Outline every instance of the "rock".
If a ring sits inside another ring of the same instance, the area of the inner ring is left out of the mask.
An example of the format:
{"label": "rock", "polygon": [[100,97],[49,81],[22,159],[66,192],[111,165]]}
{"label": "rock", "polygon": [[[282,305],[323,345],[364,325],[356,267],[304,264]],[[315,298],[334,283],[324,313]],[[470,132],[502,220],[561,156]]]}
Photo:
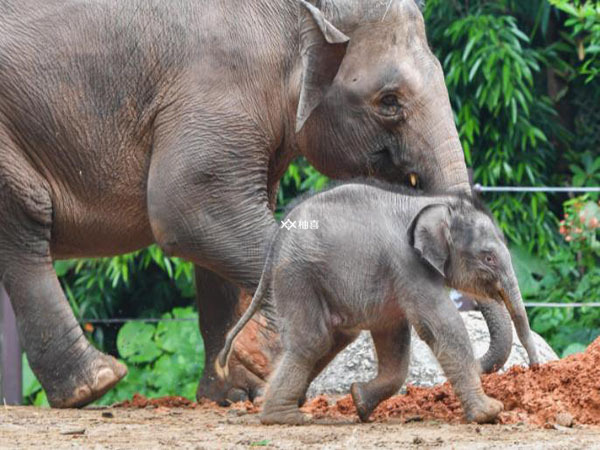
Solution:
{"label": "rock", "polygon": [[574,416],[567,412],[561,412],[556,415],[556,424],[557,424],[564,427],[572,427],[574,422]]}
{"label": "rock", "polygon": [[[377,363],[371,338],[369,332],[362,332],[358,338],[332,361],[329,365],[312,383],[308,392],[309,397],[321,394],[347,394],[353,382],[368,381],[377,375]],[[426,344],[418,338],[413,329],[412,338],[411,361],[407,383],[419,386],[431,386],[447,381],[435,358]],[[485,321],[480,312],[470,311],[461,313],[471,340],[476,358],[482,356],[489,348],[489,335]],[[511,354],[501,372],[514,365],[528,366],[527,353],[520,343],[513,327],[513,346]],[[557,355],[541,336],[533,332],[541,362],[559,359]]]}

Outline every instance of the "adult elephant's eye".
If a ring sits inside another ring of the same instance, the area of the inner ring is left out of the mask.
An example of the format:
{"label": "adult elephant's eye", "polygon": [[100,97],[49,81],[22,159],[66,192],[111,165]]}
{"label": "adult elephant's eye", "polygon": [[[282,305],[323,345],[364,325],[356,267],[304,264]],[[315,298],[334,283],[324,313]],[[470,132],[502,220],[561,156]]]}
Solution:
{"label": "adult elephant's eye", "polygon": [[402,112],[402,107],[397,96],[394,94],[387,94],[380,98],[380,108],[383,115],[392,117],[397,116]]}
{"label": "adult elephant's eye", "polygon": [[390,107],[397,106],[398,104],[398,99],[395,95],[391,94],[390,94],[383,96],[381,99],[381,103],[385,106]]}

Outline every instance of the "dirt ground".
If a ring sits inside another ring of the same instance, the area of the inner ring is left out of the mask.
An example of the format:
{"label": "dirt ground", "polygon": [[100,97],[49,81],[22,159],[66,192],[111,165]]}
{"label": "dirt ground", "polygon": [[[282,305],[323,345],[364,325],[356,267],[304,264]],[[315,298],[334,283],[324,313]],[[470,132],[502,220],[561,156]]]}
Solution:
{"label": "dirt ground", "polygon": [[211,402],[198,404],[181,397],[167,397],[148,399],[138,394],[131,399],[109,408],[88,408],[81,410],[54,410],[29,407],[0,407],[0,448],[64,448],[68,447],[129,448],[181,447],[192,448],[234,448],[257,447],[294,449],[299,448],[351,449],[356,448],[526,448],[561,449],[565,448],[600,449],[600,337],[583,352],[530,369],[515,366],[503,374],[491,374],[481,378],[486,393],[502,401],[505,408],[493,425],[464,424],[462,407],[448,383],[428,388],[408,387],[405,394],[395,396],[382,403],[373,413],[373,423],[359,424],[350,395],[340,398],[317,397],[308,401],[302,410],[312,415],[311,424],[300,427],[264,426],[259,423],[256,406],[249,402],[236,404],[229,408],[222,408]]}
{"label": "dirt ground", "polygon": [[0,407],[0,448],[27,448],[40,447],[53,449],[78,447],[95,448],[142,448],[175,447],[204,449],[257,447],[290,449],[307,448],[331,449],[408,448],[454,448],[458,449],[535,448],[553,449],[576,448],[587,449],[600,447],[600,427],[594,426],[576,425],[572,428],[557,427],[548,429],[521,424],[505,425],[482,425],[448,424],[434,421],[402,423],[399,419],[388,419],[382,422],[360,424],[354,418],[317,419],[314,424],[301,427],[263,426],[259,424],[257,415],[245,413],[245,409],[202,407],[196,409],[156,407],[151,406],[143,409],[119,408],[72,410],[54,410],[29,407]]}

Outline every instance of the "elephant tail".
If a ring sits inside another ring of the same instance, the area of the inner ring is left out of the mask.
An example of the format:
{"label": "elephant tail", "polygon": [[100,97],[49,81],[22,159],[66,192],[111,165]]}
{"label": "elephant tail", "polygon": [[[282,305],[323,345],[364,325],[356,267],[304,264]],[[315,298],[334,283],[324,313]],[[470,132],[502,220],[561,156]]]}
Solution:
{"label": "elephant tail", "polygon": [[256,312],[260,309],[270,288],[272,277],[272,263],[275,244],[278,234],[278,229],[274,235],[271,241],[264,266],[262,275],[250,305],[232,329],[227,334],[224,345],[217,357],[215,361],[215,373],[224,381],[228,376],[229,369],[228,364],[234,343],[237,336]]}

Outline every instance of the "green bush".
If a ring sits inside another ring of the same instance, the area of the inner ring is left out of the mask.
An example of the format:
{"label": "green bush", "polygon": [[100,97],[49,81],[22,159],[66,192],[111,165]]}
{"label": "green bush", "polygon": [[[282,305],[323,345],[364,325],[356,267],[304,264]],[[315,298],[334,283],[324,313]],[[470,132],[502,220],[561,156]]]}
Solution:
{"label": "green bush", "polygon": [[600,73],[600,3],[596,1],[566,0],[550,0],[550,3],[568,15],[565,25],[568,31],[567,40],[573,50],[577,55],[577,72],[585,76],[587,82],[594,80]]}
{"label": "green bush", "polygon": [[327,186],[329,179],[318,171],[308,163],[304,157],[300,157],[291,163],[280,182],[277,200],[276,218],[281,218],[286,206],[295,198],[308,192],[318,192]]}
{"label": "green bush", "polygon": [[[581,303],[598,302],[600,298],[600,206],[589,196],[583,196],[565,202],[565,218],[560,225],[560,231],[565,240],[550,256],[546,265],[538,261],[524,260],[518,255],[513,254],[518,275],[523,295],[526,300],[560,303]],[[549,308],[535,307],[530,312],[531,325],[533,329],[544,336],[555,350],[563,356],[582,349],[600,334],[600,308]]]}
{"label": "green bush", "polygon": [[169,313],[163,314],[162,318],[193,319],[192,321],[164,322],[153,324],[138,322],[128,322],[118,331],[117,344],[120,357],[128,367],[128,375],[111,391],[99,400],[99,404],[109,404],[132,397],[137,392],[149,397],[170,396],[175,395],[195,399],[196,388],[204,367],[204,346],[198,327],[198,317],[192,308],[175,308]]}
{"label": "green bush", "polygon": [[42,388],[39,382],[33,373],[30,367],[25,353],[23,353],[22,357],[23,379],[22,377],[23,400],[24,404],[28,405],[41,406],[45,407],[49,406],[46,394]]}
{"label": "green bush", "polygon": [[[469,2],[449,2],[442,0],[428,0],[425,14],[432,47],[444,66],[448,88],[467,162],[474,167],[474,181],[487,186],[504,185],[553,185],[598,186],[600,182],[600,79],[599,75],[600,3],[592,1],[566,0],[534,0],[523,2],[512,0],[473,0]],[[565,195],[529,194],[486,194],[485,199],[512,245],[515,265],[524,297],[532,301],[569,302],[599,301],[600,295],[594,239],[562,241],[557,231],[558,217],[565,210],[568,214],[579,200],[566,201]],[[587,344],[597,335],[600,328],[600,309],[584,308],[535,308],[529,311],[533,328],[542,334],[560,354],[567,354]]]}

